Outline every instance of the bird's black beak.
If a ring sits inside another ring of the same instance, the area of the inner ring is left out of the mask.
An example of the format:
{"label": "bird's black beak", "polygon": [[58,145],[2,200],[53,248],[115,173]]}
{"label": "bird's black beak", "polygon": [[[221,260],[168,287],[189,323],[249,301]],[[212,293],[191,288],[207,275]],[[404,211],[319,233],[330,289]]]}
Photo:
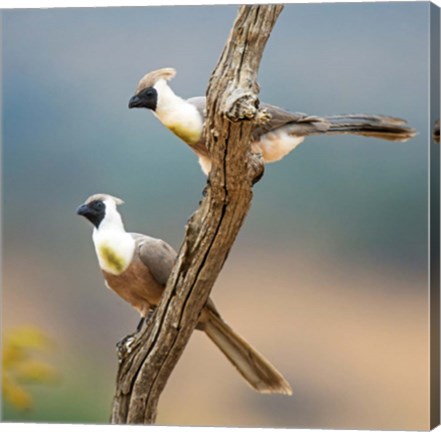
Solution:
{"label": "bird's black beak", "polygon": [[90,210],[91,211],[88,205],[84,204],[80,206],[77,209],[76,213],[79,215],[87,217],[88,214],[90,214]]}
{"label": "bird's black beak", "polygon": [[142,102],[140,97],[136,95],[134,95],[129,101],[128,107],[129,109],[133,108],[137,108],[142,106]]}

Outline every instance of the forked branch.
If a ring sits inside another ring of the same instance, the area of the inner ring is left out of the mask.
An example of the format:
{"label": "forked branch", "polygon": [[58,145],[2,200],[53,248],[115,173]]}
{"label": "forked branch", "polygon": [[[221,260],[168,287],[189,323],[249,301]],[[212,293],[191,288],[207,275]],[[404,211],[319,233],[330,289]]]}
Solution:
{"label": "forked branch", "polygon": [[257,74],[263,51],[272,29],[283,7],[278,5],[241,6],[218,63],[211,77],[207,93],[207,119],[204,133],[208,148],[212,155],[212,168],[204,196],[198,209],[190,218],[186,227],[186,235],[170,278],[154,317],[130,348],[130,352],[120,353],[120,360],[111,419],[112,423],[155,423],[159,398],[196,325],[201,311],[220,272],[249,209],[252,198],[252,185],[263,173],[263,163],[250,153],[251,131],[254,123],[265,117],[259,112]]}

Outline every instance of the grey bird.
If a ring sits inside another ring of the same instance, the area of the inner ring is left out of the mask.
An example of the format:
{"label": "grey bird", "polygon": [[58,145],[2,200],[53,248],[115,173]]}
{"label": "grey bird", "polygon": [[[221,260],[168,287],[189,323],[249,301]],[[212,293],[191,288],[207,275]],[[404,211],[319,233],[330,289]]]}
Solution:
{"label": "grey bird", "polygon": [[[416,131],[407,125],[407,121],[397,118],[380,115],[358,114],[338,115],[321,117],[286,111],[276,106],[263,103],[259,106],[265,110],[270,120],[264,125],[256,126],[253,132],[251,147],[252,151],[261,155],[265,163],[279,161],[298,146],[306,136],[313,135],[353,134],[393,141],[403,142],[415,136]],[[135,94],[129,101],[129,108],[146,108],[151,110],[165,126],[190,146],[198,157],[201,168],[207,176],[211,169],[210,155],[202,138],[202,134],[205,120],[206,97],[195,97],[185,100],[175,94],[167,82],[177,74],[173,68],[164,68],[147,73],[140,81]]]}
{"label": "grey bird", "polygon": [[[141,315],[139,330],[145,317],[159,302],[175,261],[177,255],[174,249],[164,241],[146,235],[126,232],[117,206],[124,202],[108,194],[96,194],[91,196],[77,210],[77,214],[86,217],[93,225],[93,241],[100,266],[107,286],[135,308]],[[291,395],[292,389],[284,377],[259,353],[225,323],[210,298],[200,314],[197,329],[204,331],[235,367],[251,387],[261,393],[277,393]]]}

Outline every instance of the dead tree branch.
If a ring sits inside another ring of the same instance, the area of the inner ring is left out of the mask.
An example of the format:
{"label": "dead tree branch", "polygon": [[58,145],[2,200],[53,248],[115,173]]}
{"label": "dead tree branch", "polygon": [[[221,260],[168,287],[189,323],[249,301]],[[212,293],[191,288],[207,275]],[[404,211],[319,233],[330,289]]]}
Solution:
{"label": "dead tree branch", "polygon": [[207,93],[207,120],[204,132],[208,148],[212,155],[213,165],[204,197],[198,210],[191,216],[186,227],[186,235],[174,268],[154,317],[145,330],[135,341],[128,352],[120,356],[120,360],[111,419],[112,423],[155,423],[159,398],[196,325],[201,311],[219,274],[249,209],[252,197],[252,184],[263,174],[263,163],[250,153],[251,132],[253,124],[264,118],[258,110],[258,94],[257,73],[264,48],[273,27],[283,7],[279,5],[241,6],[219,61],[211,77]]}

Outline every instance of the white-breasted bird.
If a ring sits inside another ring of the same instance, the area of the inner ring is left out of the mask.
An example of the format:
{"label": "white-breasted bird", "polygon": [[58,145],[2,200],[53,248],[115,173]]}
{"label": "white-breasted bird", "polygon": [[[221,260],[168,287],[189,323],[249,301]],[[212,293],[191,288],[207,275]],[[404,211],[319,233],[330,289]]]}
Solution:
{"label": "white-breasted bird", "polygon": [[[397,118],[380,115],[358,114],[339,115],[319,117],[284,110],[276,106],[263,103],[259,106],[265,110],[270,117],[268,122],[255,128],[253,132],[251,145],[253,153],[260,153],[265,163],[278,161],[284,157],[293,150],[309,135],[336,134],[352,134],[400,142],[405,141],[415,136],[416,131],[407,125],[407,121]],[[167,83],[177,74],[174,68],[164,68],[147,73],[140,81],[135,94],[129,101],[129,108],[146,108],[151,110],[165,126],[190,146],[199,158],[199,162],[204,173],[208,175],[211,169],[211,163],[210,156],[202,137],[205,115],[206,97],[194,97],[186,100],[176,95]]]}
{"label": "white-breasted bird", "polygon": [[[164,241],[141,234],[126,232],[117,205],[122,204],[122,200],[107,194],[96,194],[91,196],[77,210],[77,214],[84,216],[94,225],[93,234],[93,242],[106,285],[134,307],[142,316],[138,331],[145,317],[159,302],[177,255],[173,248]],[[204,331],[235,367],[253,389],[262,393],[292,394],[291,387],[284,377],[259,353],[225,323],[210,298],[201,313],[197,328]]]}

